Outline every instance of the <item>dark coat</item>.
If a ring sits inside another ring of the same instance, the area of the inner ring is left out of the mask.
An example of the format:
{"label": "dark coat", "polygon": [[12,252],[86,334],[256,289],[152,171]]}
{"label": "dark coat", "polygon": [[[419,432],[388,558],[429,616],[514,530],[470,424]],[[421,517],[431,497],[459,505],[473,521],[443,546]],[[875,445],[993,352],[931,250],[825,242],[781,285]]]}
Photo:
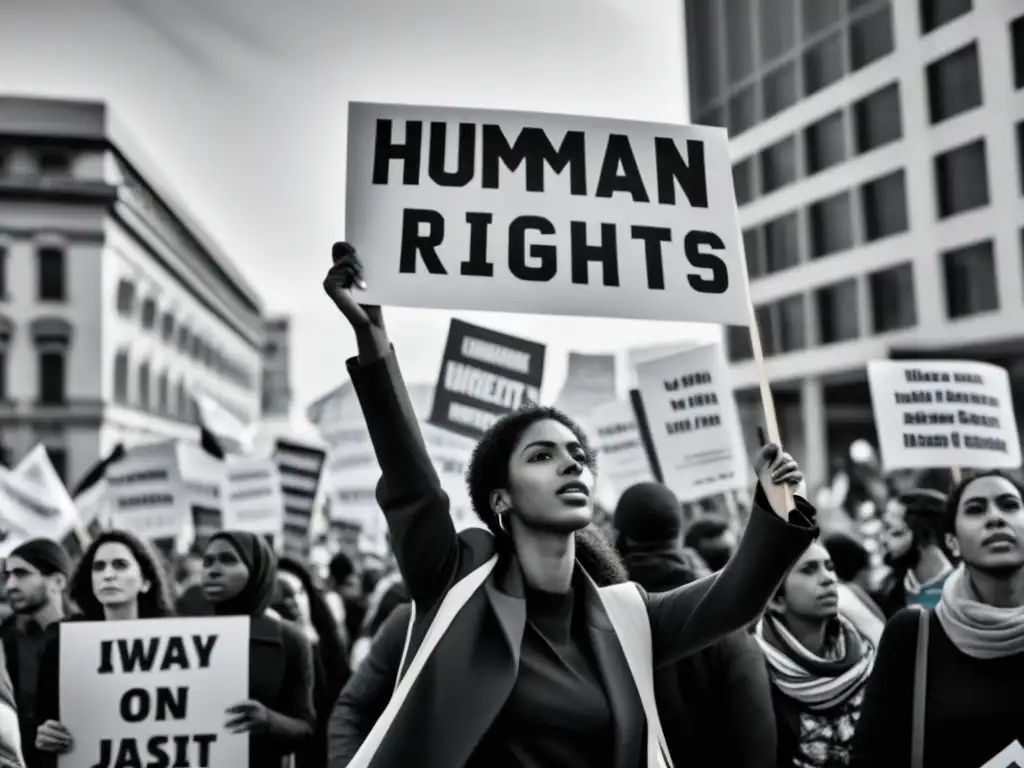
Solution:
{"label": "dark coat", "polygon": [[[371,763],[372,768],[458,768],[466,764],[504,706],[515,683],[526,618],[523,575],[514,557],[504,556],[482,588],[472,595],[438,644]],[[486,562],[495,552],[495,540],[489,532],[473,528],[456,535],[447,497],[430,460],[395,357],[391,354],[363,365],[352,359],[348,365],[382,473],[375,495],[388,523],[394,555],[417,608],[408,665],[446,594],[456,582]],[[655,666],[675,662],[750,624],[761,613],[786,574],[817,533],[799,509],[789,524],[756,502],[745,534],[731,563],[719,573],[670,592],[650,595],[639,588],[648,610]],[[644,712],[619,642],[594,585],[584,573],[580,597],[596,658],[614,720],[614,768],[635,768],[646,750]],[[803,513],[814,512],[801,501]]]}
{"label": "dark coat", "polygon": [[[755,640],[740,629],[691,656],[655,672],[655,688],[660,716],[674,764],[688,768],[718,768],[723,765],[738,768],[764,768],[764,756],[776,753],[776,734],[772,704],[770,679],[763,655]],[[664,591],[693,582],[689,565],[677,547],[648,548],[626,554],[624,560],[630,578],[646,589]]]}
{"label": "dark coat", "polygon": [[[298,630],[270,617],[262,616],[252,618],[250,632],[249,697],[263,704],[271,710],[307,722],[311,733],[315,722],[312,699],[313,677],[312,657],[309,642]],[[59,667],[60,651],[59,624],[50,627],[50,634],[41,665],[38,692],[39,723],[60,719]],[[280,768],[285,757],[295,749],[296,744],[282,739],[260,734],[250,736],[249,768]],[[56,766],[55,756],[50,755],[50,765]],[[82,621],[82,617],[74,617],[65,621]]]}
{"label": "dark coat", "polygon": [[[17,646],[17,616],[11,615],[0,624],[0,640],[2,644],[8,672],[12,685],[12,689],[16,703],[21,701],[21,693],[19,689],[19,654]],[[19,727],[22,743],[22,751],[29,767],[33,768],[38,759],[37,752],[34,745],[37,723],[29,722],[29,718],[24,716],[19,711]]]}

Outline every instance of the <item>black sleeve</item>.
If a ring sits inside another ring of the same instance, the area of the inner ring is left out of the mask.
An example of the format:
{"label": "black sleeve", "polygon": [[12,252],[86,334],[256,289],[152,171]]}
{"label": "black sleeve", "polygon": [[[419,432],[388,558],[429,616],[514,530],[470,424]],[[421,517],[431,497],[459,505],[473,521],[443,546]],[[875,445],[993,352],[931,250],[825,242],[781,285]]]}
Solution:
{"label": "black sleeve", "polygon": [[282,624],[287,673],[285,678],[288,682],[284,687],[284,693],[276,704],[279,709],[269,711],[268,732],[281,740],[298,742],[296,748],[300,747],[302,741],[314,734],[316,722],[313,699],[314,679],[313,649],[307,639],[295,630]]}
{"label": "black sleeve", "polygon": [[387,706],[396,684],[410,616],[411,606],[407,603],[397,607],[383,624],[373,641],[368,655],[358,667],[339,696],[328,723],[328,768],[345,768],[354,756]]}
{"label": "black sleeve", "polygon": [[36,695],[36,727],[49,720],[60,721],[60,697],[59,693],[60,685],[60,624],[58,623],[48,629],[44,648],[40,662]]}
{"label": "black sleeve", "polygon": [[777,733],[769,674],[763,653],[754,639],[742,630],[724,638],[721,649],[722,689],[721,699],[724,703],[723,718],[730,723],[743,723],[744,727],[734,733],[731,764],[739,768],[764,768],[764,755],[775,755],[777,751]]}
{"label": "black sleeve", "polygon": [[867,685],[860,718],[852,745],[850,768],[906,768],[910,763],[914,677],[919,621],[918,609],[908,608],[897,613],[888,623],[882,635],[874,668]]}

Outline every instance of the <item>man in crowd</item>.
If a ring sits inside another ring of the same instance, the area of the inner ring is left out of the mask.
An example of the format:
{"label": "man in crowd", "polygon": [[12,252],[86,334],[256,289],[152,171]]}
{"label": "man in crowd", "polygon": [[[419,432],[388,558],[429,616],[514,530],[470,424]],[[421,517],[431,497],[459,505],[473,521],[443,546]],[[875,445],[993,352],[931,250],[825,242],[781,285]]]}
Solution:
{"label": "man in crowd", "polygon": [[[765,756],[776,754],[776,733],[768,672],[761,651],[752,637],[742,630],[681,661],[655,671],[655,691],[669,749],[675,764],[696,768],[711,768],[722,765],[744,768],[763,768]],[[709,572],[698,560],[683,549],[681,541],[683,522],[681,505],[669,488],[657,483],[640,483],[626,490],[620,498],[614,516],[618,547],[631,580],[653,593],[680,587]],[[686,538],[700,543],[713,542],[704,551],[711,552],[716,567],[724,567],[736,538],[730,540],[718,520],[697,520],[690,528],[702,526],[709,534]]]}
{"label": "man in crowd", "polygon": [[0,625],[0,635],[18,709],[22,747],[28,768],[32,768],[40,762],[35,749],[35,733],[36,729],[35,706],[39,665],[44,646],[47,627],[65,617],[65,593],[72,570],[72,562],[61,545],[49,539],[31,539],[14,549],[4,563],[5,593],[14,614]]}
{"label": "man in crowd", "polygon": [[708,516],[694,521],[687,529],[684,540],[685,547],[695,550],[714,573],[720,570],[728,563],[735,551],[738,543],[737,535],[728,521],[720,517]]}
{"label": "man in crowd", "polygon": [[930,609],[937,606],[945,580],[955,568],[942,547],[943,519],[947,502],[945,494],[931,489],[916,489],[905,493],[887,504],[882,517],[883,525],[882,539],[886,563],[892,570],[881,586],[876,600],[888,618],[904,607],[915,604]]}

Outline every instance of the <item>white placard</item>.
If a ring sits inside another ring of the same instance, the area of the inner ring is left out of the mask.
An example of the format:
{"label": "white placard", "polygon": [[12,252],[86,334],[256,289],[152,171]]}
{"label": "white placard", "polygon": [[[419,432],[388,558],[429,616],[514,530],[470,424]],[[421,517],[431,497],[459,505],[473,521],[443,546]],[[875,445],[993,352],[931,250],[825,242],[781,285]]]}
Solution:
{"label": "white placard", "polygon": [[279,470],[274,461],[268,458],[229,456],[225,460],[227,473],[223,525],[227,530],[240,530],[275,536],[275,541],[283,535],[284,512],[284,501]]}
{"label": "white placard", "polygon": [[225,729],[226,709],[249,698],[249,617],[205,617],[64,623],[60,627],[60,681],[61,721],[75,739],[75,750],[60,757],[59,768],[93,768],[98,765],[178,765],[206,768],[248,765],[249,735],[232,735]]}
{"label": "white placard", "polygon": [[111,513],[111,525],[115,528],[123,528],[149,540],[177,537],[185,527],[189,517],[188,494],[180,475],[176,440],[129,448],[125,456],[107,469],[107,483]]}
{"label": "white placard", "polygon": [[721,344],[708,344],[637,366],[638,385],[656,455],[665,484],[683,501],[690,501],[736,489],[745,485],[747,476],[743,443],[735,400],[728,376],[727,366]]}
{"label": "white placard", "polygon": [[37,488],[58,510],[58,517],[52,520],[52,529],[41,530],[39,534],[59,541],[83,525],[77,506],[71,498],[64,483],[53,466],[46,448],[41,444],[37,444],[16,466],[12,471],[14,475]]}
{"label": "white placard", "polygon": [[656,481],[641,436],[632,404],[624,400],[613,400],[592,410],[587,419],[591,429],[593,447],[597,455],[600,476],[611,483],[617,495],[638,483]]}
{"label": "white placard", "polygon": [[883,467],[887,470],[950,467],[982,469],[1013,469],[1021,466],[1021,452],[1008,374],[1005,369],[988,364],[964,361],[872,361],[868,366],[868,375]]}
{"label": "white placard", "polygon": [[979,768],[1024,768],[1024,749],[1018,739],[1014,741],[993,758]]}
{"label": "white placard", "polygon": [[750,312],[743,279],[744,269],[726,131],[720,128],[660,124],[577,116],[487,110],[352,103],[349,110],[346,211],[347,238],[362,255],[368,289],[359,299],[367,303],[416,307],[747,324]]}

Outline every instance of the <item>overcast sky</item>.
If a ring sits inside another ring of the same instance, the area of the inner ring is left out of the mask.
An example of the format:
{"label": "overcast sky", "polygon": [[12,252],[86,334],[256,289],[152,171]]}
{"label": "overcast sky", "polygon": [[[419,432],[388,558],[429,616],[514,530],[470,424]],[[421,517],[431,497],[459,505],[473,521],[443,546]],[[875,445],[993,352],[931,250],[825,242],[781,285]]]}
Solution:
{"label": "overcast sky", "polygon": [[[674,122],[687,119],[680,0],[298,0],[1,0],[0,5],[0,93],[98,98],[108,102],[177,192],[256,286],[269,310],[294,317],[294,387],[298,409],[344,380],[344,359],[355,351],[351,336],[320,287],[332,242],[344,238],[346,103],[355,100],[550,111]],[[552,398],[563,382],[566,350],[601,352],[718,333],[709,326],[460,312],[461,318],[550,344],[544,396]],[[393,309],[386,316],[407,380],[430,381],[436,377],[450,314],[437,311]]]}

